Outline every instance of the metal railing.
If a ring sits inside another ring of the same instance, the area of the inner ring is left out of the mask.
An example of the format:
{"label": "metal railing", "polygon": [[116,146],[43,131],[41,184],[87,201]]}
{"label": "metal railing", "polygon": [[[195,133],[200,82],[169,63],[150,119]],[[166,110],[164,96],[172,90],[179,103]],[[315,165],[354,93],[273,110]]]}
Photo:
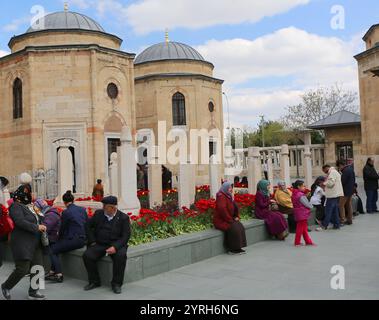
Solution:
{"label": "metal railing", "polygon": [[[58,193],[57,172],[53,169],[45,171],[41,169],[37,170],[31,171],[24,171],[32,176],[32,184],[31,182],[32,189],[32,193],[35,198],[54,199],[57,197]],[[20,175],[15,176],[7,177],[9,181],[8,190],[13,193],[20,185]]]}

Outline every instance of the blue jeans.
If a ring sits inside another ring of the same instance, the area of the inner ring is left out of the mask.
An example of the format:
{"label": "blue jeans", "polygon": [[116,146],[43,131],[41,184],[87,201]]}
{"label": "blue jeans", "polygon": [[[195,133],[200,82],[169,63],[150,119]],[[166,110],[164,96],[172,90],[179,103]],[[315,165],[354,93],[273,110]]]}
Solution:
{"label": "blue jeans", "polygon": [[325,212],[325,216],[322,224],[326,229],[329,225],[331,221],[333,224],[335,228],[339,228],[340,226],[339,211],[339,198],[327,198],[326,201]]}
{"label": "blue jeans", "polygon": [[378,194],[378,190],[366,190],[367,201],[366,202],[366,207],[367,213],[375,212],[377,210]]}
{"label": "blue jeans", "polygon": [[73,239],[63,239],[59,240],[55,243],[51,244],[50,249],[51,271],[55,272],[56,273],[62,273],[61,262],[60,264],[59,254],[69,252],[74,250],[79,249],[85,246],[85,239],[83,238],[75,238]]}

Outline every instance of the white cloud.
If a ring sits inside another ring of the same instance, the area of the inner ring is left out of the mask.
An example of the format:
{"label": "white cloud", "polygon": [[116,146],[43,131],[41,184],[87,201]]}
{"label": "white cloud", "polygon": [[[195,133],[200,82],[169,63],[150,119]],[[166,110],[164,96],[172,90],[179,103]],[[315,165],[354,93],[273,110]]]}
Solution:
{"label": "white cloud", "polygon": [[[231,89],[228,93],[230,104],[230,118],[231,124],[240,126],[247,125],[255,128],[260,120],[259,116],[263,114],[267,120],[275,120],[280,118],[288,105],[292,105],[300,102],[300,95],[304,92],[301,90],[295,90],[288,88],[272,88],[265,90],[259,90],[251,89],[237,90]],[[227,106],[225,101],[224,104],[224,122],[227,118]]]}
{"label": "white cloud", "polygon": [[196,29],[224,24],[231,25],[245,23],[254,23],[264,18],[284,13],[300,5],[304,5],[310,2],[310,0],[239,0],[190,0],[143,0],[127,7],[126,16],[129,24],[133,27],[134,31],[140,34],[163,30],[166,28],[174,29],[179,27]]}
{"label": "white cloud", "polygon": [[14,32],[18,31],[20,27],[28,23],[30,24],[31,20],[31,17],[29,16],[25,17],[24,17],[12,20],[11,22],[2,27],[2,31],[7,32]]}
{"label": "white cloud", "polygon": [[[300,94],[309,89],[321,86],[329,86],[337,83],[350,90],[358,91],[358,83],[357,64],[353,56],[364,49],[360,36],[355,36],[348,42],[335,37],[325,37],[310,33],[293,27],[289,27],[253,40],[243,39],[234,39],[218,41],[212,39],[203,45],[196,47],[204,57],[215,65],[215,76],[225,80],[224,90],[228,93],[230,104],[231,121],[237,124],[256,124],[259,114],[265,114],[268,119],[277,119],[284,114],[286,106],[298,103]],[[251,80],[259,84],[259,89],[252,88],[238,89],[242,85],[246,87],[253,87]],[[266,83],[272,78],[272,85]],[[286,83],[279,86],[278,83]]]}
{"label": "white cloud", "polygon": [[221,40],[211,40],[197,48],[208,60],[215,64],[216,75],[224,79],[230,84],[240,84],[252,79],[272,77],[285,77],[290,76],[295,77],[298,85],[313,85],[337,82],[356,83],[356,63],[352,56],[356,53],[356,43],[346,42],[336,37],[324,37],[301,30],[293,27],[289,27],[261,37],[254,40],[241,39]]}
{"label": "white cloud", "polygon": [[95,6],[98,14],[102,17],[104,17],[107,12],[116,16],[121,20],[125,21],[127,13],[127,6],[115,0],[100,0],[95,2]]}
{"label": "white cloud", "polygon": [[88,9],[91,5],[92,7],[93,1],[87,0],[63,0],[60,2],[65,3],[67,3],[69,6],[70,11],[71,9],[71,7],[76,7],[80,9]]}
{"label": "white cloud", "polygon": [[0,50],[0,57],[6,56],[7,55],[11,53],[9,52],[5,52],[7,51]]}

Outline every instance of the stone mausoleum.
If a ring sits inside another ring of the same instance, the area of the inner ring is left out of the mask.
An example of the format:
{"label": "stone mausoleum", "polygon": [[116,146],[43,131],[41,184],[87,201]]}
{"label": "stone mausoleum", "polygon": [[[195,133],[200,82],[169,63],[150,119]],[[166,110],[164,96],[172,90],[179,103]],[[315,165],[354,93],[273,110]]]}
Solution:
{"label": "stone mausoleum", "polygon": [[366,45],[366,50],[354,57],[358,63],[359,91],[360,95],[360,115],[344,111],[335,114],[308,127],[311,129],[324,130],[326,139],[325,144],[325,161],[329,163],[334,164],[336,160],[343,159],[354,163],[356,174],[362,177],[362,170],[368,157],[374,158],[378,166],[379,160],[379,136],[378,132],[379,114],[379,23],[369,28],[363,39]]}
{"label": "stone mausoleum", "polygon": [[[222,81],[213,77],[213,64],[205,60],[196,50],[185,44],[167,41],[148,48],[138,56],[121,50],[122,40],[115,35],[107,33],[96,21],[82,14],[66,11],[45,15],[43,28],[40,20],[25,32],[10,39],[9,44],[12,53],[0,59],[0,151],[1,175],[14,176],[24,171],[34,171],[42,169],[46,172],[57,172],[59,153],[62,149],[71,153],[73,190],[77,193],[88,194],[97,178],[108,181],[108,169],[111,153],[116,151],[120,143],[121,130],[124,125],[130,127],[134,139],[138,141],[137,129],[152,129],[157,136],[158,121],[166,121],[168,131],[173,128],[188,131],[192,129],[217,129],[223,132]],[[198,184],[205,182],[208,172],[207,166],[197,165],[196,174]],[[209,139],[209,154],[222,147]],[[173,174],[177,174],[177,168],[172,165]]]}

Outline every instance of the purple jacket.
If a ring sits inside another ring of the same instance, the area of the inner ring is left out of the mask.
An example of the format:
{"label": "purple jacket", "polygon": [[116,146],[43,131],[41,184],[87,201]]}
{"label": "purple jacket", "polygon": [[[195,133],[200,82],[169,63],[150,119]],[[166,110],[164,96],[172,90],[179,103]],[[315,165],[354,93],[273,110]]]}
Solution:
{"label": "purple jacket", "polygon": [[55,208],[50,208],[45,214],[44,216],[43,223],[47,228],[47,232],[49,241],[52,243],[57,242],[59,236],[59,232],[61,224],[61,217],[57,209]]}
{"label": "purple jacket", "polygon": [[307,220],[309,219],[311,212],[311,210],[303,205],[300,200],[305,194],[299,190],[298,189],[294,189],[292,195],[292,200],[294,213],[294,217],[296,222]]}

